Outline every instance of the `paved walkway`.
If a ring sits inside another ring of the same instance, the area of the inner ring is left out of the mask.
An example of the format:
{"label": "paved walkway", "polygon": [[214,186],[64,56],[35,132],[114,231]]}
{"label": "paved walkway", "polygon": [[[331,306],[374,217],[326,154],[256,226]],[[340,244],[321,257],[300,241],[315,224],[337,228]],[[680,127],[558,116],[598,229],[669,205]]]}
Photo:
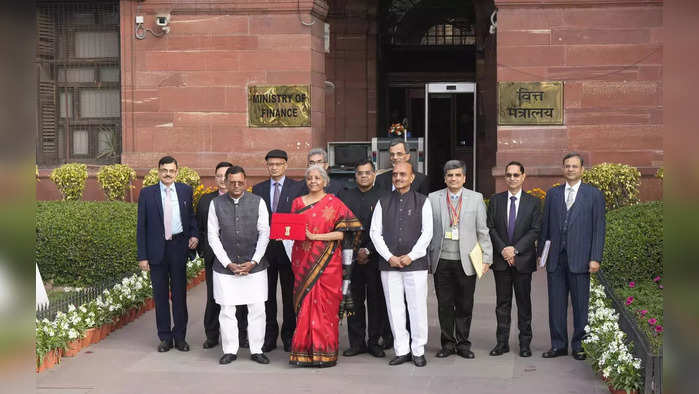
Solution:
{"label": "paved walkway", "polygon": [[[158,354],[154,311],[149,312],[125,327],[113,333],[101,342],[84,350],[76,358],[63,358],[61,365],[37,375],[37,393],[57,393],[64,394],[87,393],[305,393],[439,393],[604,393],[608,391],[586,362],[576,361],[570,356],[544,360],[540,354],[549,348],[546,276],[542,270],[534,275],[532,294],[533,302],[533,358],[522,358],[514,351],[499,357],[491,357],[487,354],[495,342],[495,293],[493,276],[490,272],[477,286],[471,337],[475,359],[467,360],[457,356],[441,359],[433,357],[439,349],[439,329],[432,281],[428,300],[429,338],[426,353],[428,365],[420,369],[409,363],[390,368],[387,363],[394,352],[388,351],[385,359],[377,359],[367,354],[349,358],[340,356],[337,367],[321,369],[293,368],[288,365],[288,354],[279,348],[269,354],[271,365],[259,365],[249,359],[249,349],[240,349],[238,360],[226,366],[218,365],[221,347],[205,350],[201,347],[204,337],[202,322],[206,288],[203,283],[190,291],[188,299],[189,315],[188,340],[192,350],[187,354],[174,350]],[[513,310],[513,327],[510,344],[511,350],[517,350],[516,310]],[[342,323],[340,337],[341,351],[348,347],[346,323]]]}

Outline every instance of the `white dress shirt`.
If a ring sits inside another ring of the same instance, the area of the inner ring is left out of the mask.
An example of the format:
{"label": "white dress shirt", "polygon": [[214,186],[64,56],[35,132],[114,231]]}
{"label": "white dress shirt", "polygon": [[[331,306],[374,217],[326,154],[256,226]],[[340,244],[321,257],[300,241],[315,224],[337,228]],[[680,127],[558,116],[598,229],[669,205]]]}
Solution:
{"label": "white dress shirt", "polygon": [[170,193],[171,220],[171,225],[172,235],[180,234],[183,230],[181,219],[180,210],[176,188],[174,182],[168,187],[161,182],[159,182],[161,195],[161,199],[163,206],[163,210],[165,207],[166,193],[166,189],[170,189]]}
{"label": "white dress shirt", "polygon": [[566,182],[565,189],[564,202],[568,202],[569,192],[573,194],[571,202],[571,207],[574,203],[581,183],[580,179],[575,185],[571,186],[567,183]]}
{"label": "white dress shirt", "polygon": [[520,200],[521,202],[522,189],[520,189],[518,193],[514,195],[509,191],[508,190],[508,195],[507,216],[507,223],[509,223],[509,218],[511,206],[512,202],[511,197],[515,197],[516,199],[514,203],[515,203],[515,217],[516,219],[519,207]]}
{"label": "white dress shirt", "polygon": [[[220,227],[217,215],[215,209],[214,201],[211,201],[208,216],[208,224],[207,231],[209,244],[218,260],[225,268],[232,262],[223,247],[219,234]],[[264,256],[269,239],[270,232],[269,221],[269,217],[264,199],[260,199],[257,224],[258,238],[254,254],[252,259],[255,263],[259,263]],[[233,199],[236,205],[240,199]]]}
{"label": "white dress shirt", "polygon": [[[427,252],[427,248],[431,240],[433,232],[432,211],[430,200],[426,199],[422,209],[422,225],[421,234],[414,246],[408,254],[412,261],[425,256]],[[382,210],[380,201],[378,201],[373,211],[371,226],[370,237],[378,254],[388,261],[393,255],[386,244],[383,238],[382,219]]]}

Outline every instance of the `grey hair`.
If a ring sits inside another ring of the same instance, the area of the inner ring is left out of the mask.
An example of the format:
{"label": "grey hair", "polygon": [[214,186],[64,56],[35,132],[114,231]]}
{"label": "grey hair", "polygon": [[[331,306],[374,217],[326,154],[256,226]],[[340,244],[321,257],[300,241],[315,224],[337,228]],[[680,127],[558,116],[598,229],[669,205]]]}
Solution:
{"label": "grey hair", "polygon": [[450,160],[445,163],[444,168],[444,176],[446,176],[448,171],[451,170],[457,169],[461,169],[463,174],[466,175],[466,165],[464,161],[458,160]]}
{"label": "grey hair", "polygon": [[321,176],[324,179],[326,186],[329,184],[329,177],[326,171],[322,166],[318,165],[311,165],[305,170],[304,179],[306,179],[310,173],[310,172],[315,171],[317,171]]}
{"label": "grey hair", "polygon": [[310,161],[311,156],[318,155],[318,154],[322,155],[324,163],[328,161],[328,157],[327,153],[324,149],[320,148],[313,148],[308,152],[307,159],[308,160]]}

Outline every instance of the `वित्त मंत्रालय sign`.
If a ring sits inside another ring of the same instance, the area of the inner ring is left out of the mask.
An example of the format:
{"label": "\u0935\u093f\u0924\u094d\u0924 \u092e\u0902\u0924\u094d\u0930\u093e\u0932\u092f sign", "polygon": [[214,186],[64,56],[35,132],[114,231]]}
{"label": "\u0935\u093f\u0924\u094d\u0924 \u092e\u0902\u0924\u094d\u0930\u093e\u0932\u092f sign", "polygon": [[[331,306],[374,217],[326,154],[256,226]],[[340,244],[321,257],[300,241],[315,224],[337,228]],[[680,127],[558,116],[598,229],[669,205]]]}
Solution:
{"label": "\u0935\u093f\u0924\u094d\u0924 \u092e\u0902\u0924\u094d\u0930\u093e\u0932\u092f sign", "polygon": [[551,81],[549,82],[499,82],[498,87],[498,125],[563,125],[563,81]]}
{"label": "\u0935\u093f\u0924\u094d\u0924 \u092e\u0902\u0924\u094d\u0930\u093e\u0932\u092f sign", "polygon": [[311,127],[311,120],[310,90],[309,85],[268,85],[262,86],[257,85],[248,87],[248,127]]}

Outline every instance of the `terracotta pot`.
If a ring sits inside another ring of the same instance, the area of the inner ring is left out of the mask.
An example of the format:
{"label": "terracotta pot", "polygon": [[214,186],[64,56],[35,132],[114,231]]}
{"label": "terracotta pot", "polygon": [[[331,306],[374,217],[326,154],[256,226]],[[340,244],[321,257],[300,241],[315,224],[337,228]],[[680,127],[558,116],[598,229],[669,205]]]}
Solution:
{"label": "terracotta pot", "polygon": [[608,388],[611,394],[638,394],[638,391],[636,390],[629,391],[621,389],[616,389],[609,385]]}
{"label": "terracotta pot", "polygon": [[38,373],[51,368],[58,362],[58,353],[56,348],[43,356],[43,358],[38,364],[37,369],[37,373]]}
{"label": "terracotta pot", "polygon": [[144,306],[146,311],[152,310],[154,306],[154,302],[153,299],[149,297],[144,300]]}
{"label": "terracotta pot", "polygon": [[70,342],[67,345],[63,355],[66,357],[73,357],[78,354],[81,348],[81,341],[82,340],[78,339]]}
{"label": "terracotta pot", "polygon": [[95,327],[93,328],[89,328],[86,332],[86,337],[88,337],[90,341],[89,344],[94,344],[99,342],[101,338],[100,339],[101,331],[101,327]]}
{"label": "terracotta pot", "polygon": [[102,325],[102,330],[103,336],[102,334],[102,339],[106,338],[111,332],[113,329],[113,324],[111,323],[106,323]]}
{"label": "terracotta pot", "polygon": [[86,330],[85,335],[80,341],[80,345],[81,349],[83,349],[89,346],[91,342],[91,339],[92,333],[88,333]]}

